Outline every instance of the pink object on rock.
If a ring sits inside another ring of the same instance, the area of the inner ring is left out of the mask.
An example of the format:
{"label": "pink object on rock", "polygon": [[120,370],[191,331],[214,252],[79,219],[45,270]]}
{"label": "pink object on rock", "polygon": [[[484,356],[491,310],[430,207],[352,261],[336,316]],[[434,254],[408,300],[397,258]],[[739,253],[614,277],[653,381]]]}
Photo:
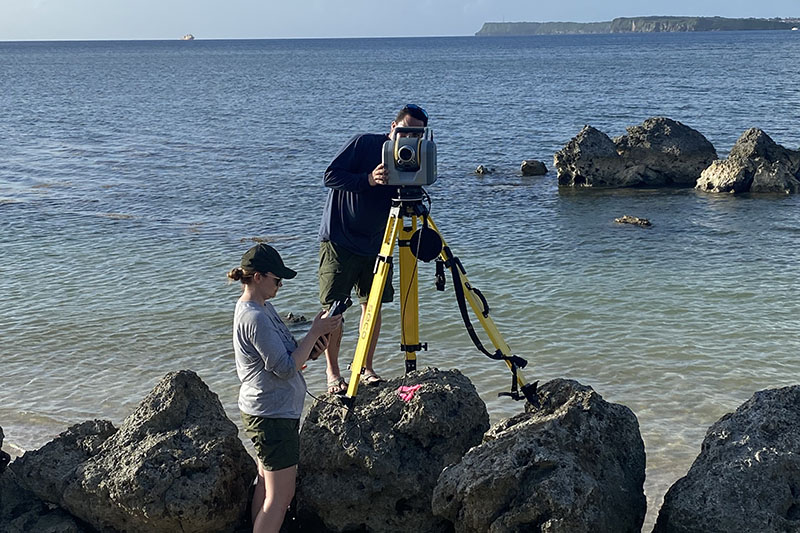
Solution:
{"label": "pink object on rock", "polygon": [[418,390],[423,386],[420,384],[410,386],[400,386],[397,390],[398,395],[403,401],[407,402],[411,400],[415,394],[417,390]]}

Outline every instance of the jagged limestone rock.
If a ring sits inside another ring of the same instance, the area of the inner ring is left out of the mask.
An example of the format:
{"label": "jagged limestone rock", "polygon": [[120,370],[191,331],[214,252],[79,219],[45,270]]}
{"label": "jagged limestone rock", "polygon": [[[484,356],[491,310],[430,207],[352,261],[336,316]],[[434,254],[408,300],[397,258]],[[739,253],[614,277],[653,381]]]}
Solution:
{"label": "jagged limestone rock", "polygon": [[786,194],[800,192],[800,151],[787,149],[774,142],[764,131],[757,128],[750,128],[743,133],[733,147],[727,159],[714,161],[701,175],[696,184],[697,189],[708,192],[743,193],[747,192],[762,193],[782,193]]}
{"label": "jagged limestone rock", "polygon": [[134,532],[218,532],[234,530],[245,518],[250,486],[256,475],[255,465],[238,436],[238,429],[227,417],[217,396],[191,370],[168,373],[115,432],[109,422],[95,421],[74,426],[39,450],[27,453],[13,463],[23,484],[42,498],[47,498],[99,531],[112,530]]}
{"label": "jagged limestone rock", "polygon": [[[433,532],[445,530],[449,527],[445,521],[434,516],[431,509],[431,493],[444,466],[458,461],[469,448],[478,444],[489,425],[486,407],[470,381],[457,370],[444,371],[428,368],[376,386],[361,385],[356,396],[354,411],[344,420],[339,398],[328,395],[312,406],[301,431],[301,452],[297,497],[299,522],[310,530],[348,531],[352,530]],[[398,394],[398,387],[420,385],[407,403]]]}
{"label": "jagged limestone rock", "polygon": [[701,446],[701,451],[686,476],[678,480],[666,493],[653,533],[679,533],[699,531],[706,533],[751,532],[774,533],[800,530],[800,386],[794,386],[757,392],[734,412],[726,415],[709,428]]}
{"label": "jagged limestone rock", "polygon": [[646,120],[640,125],[626,128],[627,134],[614,139],[616,150],[625,161],[628,167],[641,167],[648,169],[643,174],[643,186],[677,186],[694,187],[700,175],[717,157],[716,149],[701,133],[677,121],[664,117],[654,117]]}
{"label": "jagged limestone rock", "polygon": [[637,187],[694,186],[702,171],[717,158],[716,151],[711,143],[699,132],[681,123],[665,117],[648,118],[642,125],[627,128],[627,134],[612,140],[605,134],[588,125],[561,150],[554,155],[554,163],[558,172],[558,184],[563,187],[606,187],[610,188]]}
{"label": "jagged limestone rock", "polygon": [[526,403],[526,412],[498,423],[487,432],[484,443],[470,450],[461,461],[442,472],[433,495],[433,512],[454,523],[456,532],[544,531],[569,533],[624,532],[639,533],[645,517],[646,501],[643,490],[645,475],[645,452],[636,417],[627,407],[606,402],[592,389],[570,380],[553,380],[539,388],[539,408]]}

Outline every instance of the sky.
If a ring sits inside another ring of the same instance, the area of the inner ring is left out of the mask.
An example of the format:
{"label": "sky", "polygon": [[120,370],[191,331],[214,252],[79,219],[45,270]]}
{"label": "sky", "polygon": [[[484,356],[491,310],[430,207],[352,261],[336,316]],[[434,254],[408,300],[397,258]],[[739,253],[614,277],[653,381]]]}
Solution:
{"label": "sky", "polygon": [[746,17],[800,17],[800,0],[648,0],[404,0],[400,1],[382,0],[0,0],[0,41],[35,40],[80,40],[177,39],[189,33],[200,39],[444,36],[473,35],[485,22],[606,21],[616,17],[656,15]]}

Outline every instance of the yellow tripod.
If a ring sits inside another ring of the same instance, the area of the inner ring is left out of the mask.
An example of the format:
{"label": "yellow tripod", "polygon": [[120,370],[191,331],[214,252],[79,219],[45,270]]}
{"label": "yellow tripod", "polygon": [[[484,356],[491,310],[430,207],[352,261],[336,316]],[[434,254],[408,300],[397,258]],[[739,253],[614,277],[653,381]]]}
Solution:
{"label": "yellow tripod", "polygon": [[[428,195],[421,187],[399,187],[397,198],[393,200],[382,243],[375,267],[375,271],[351,369],[351,375],[347,392],[344,401],[348,407],[352,407],[368,351],[374,338],[376,321],[381,305],[381,298],[386,284],[391,275],[392,257],[395,243],[399,244],[401,324],[401,350],[405,352],[405,369],[407,373],[416,369],[416,352],[428,346],[420,344],[419,331],[417,260],[429,261],[437,258],[437,288],[444,290],[444,267],[450,269],[462,316],[472,340],[481,351],[492,359],[505,361],[512,373],[512,392],[500,394],[509,396],[516,400],[524,398],[534,405],[538,405],[536,392],[537,382],[526,383],[520,371],[527,363],[523,358],[513,355],[489,315],[489,307],[481,293],[471,285],[459,260],[452,254],[429,215],[429,209],[422,200]],[[483,348],[469,321],[465,301],[469,304],[496,349],[493,354]]]}

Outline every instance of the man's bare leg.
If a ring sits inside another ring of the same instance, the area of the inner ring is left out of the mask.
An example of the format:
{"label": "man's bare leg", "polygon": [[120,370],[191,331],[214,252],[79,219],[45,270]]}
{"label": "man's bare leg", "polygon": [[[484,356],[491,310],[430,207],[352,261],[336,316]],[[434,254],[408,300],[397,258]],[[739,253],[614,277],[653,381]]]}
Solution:
{"label": "man's bare leg", "polygon": [[342,337],[343,327],[339,327],[336,331],[332,332],[327,349],[326,349],[325,353],[327,365],[326,370],[327,382],[328,384],[333,383],[341,377],[341,373],[338,363],[338,359]]}

